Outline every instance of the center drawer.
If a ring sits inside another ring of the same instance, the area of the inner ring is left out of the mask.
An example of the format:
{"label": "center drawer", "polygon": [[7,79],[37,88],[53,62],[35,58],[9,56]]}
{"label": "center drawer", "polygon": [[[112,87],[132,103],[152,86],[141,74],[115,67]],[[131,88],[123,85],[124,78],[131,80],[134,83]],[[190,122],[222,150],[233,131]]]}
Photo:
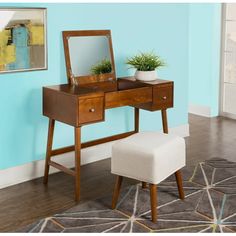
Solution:
{"label": "center drawer", "polygon": [[105,93],[105,108],[111,108],[125,106],[132,106],[138,104],[150,102],[152,101],[152,87],[140,87],[142,88],[129,89],[113,92]]}
{"label": "center drawer", "polygon": [[79,101],[79,113],[78,122],[80,125],[82,124],[95,122],[104,120],[104,97],[96,97],[92,98],[80,98]]}

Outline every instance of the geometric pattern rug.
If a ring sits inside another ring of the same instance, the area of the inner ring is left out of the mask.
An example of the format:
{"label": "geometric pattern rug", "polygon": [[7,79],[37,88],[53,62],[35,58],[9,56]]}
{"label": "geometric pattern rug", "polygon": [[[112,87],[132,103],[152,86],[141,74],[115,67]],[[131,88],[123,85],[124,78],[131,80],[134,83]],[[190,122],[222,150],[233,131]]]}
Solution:
{"label": "geometric pattern rug", "polygon": [[185,196],[185,200],[178,199],[178,192],[174,175],[170,177],[158,185],[158,220],[155,224],[151,222],[149,189],[142,189],[141,184],[134,185],[121,190],[119,201],[115,210],[110,210],[111,202],[111,196],[93,201],[89,201],[78,205],[64,212],[41,220],[19,230],[17,232],[84,232],[110,232],[108,233],[117,232],[184,232],[213,232],[217,233],[236,232],[236,163],[218,158],[214,158],[200,163],[194,167],[186,167],[182,169],[182,173]]}

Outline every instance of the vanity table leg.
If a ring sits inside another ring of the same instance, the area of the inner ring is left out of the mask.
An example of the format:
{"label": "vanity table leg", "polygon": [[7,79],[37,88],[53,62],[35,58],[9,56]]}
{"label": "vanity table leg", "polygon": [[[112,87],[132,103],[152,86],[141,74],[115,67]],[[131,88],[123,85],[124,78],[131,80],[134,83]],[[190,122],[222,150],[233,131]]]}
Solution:
{"label": "vanity table leg", "polygon": [[[139,131],[139,108],[135,108],[135,121],[134,119],[135,125],[135,132],[138,133]],[[146,182],[142,182],[142,188],[147,188],[147,183]]]}
{"label": "vanity table leg", "polygon": [[80,197],[80,173],[81,155],[81,127],[76,127],[74,128],[75,136],[75,200],[78,201],[79,201]]}
{"label": "vanity table leg", "polygon": [[134,113],[135,117],[135,121],[134,119],[135,125],[135,132],[138,133],[139,131],[139,108],[135,108],[135,115]]}
{"label": "vanity table leg", "polygon": [[167,114],[166,109],[162,109],[164,110],[161,110],[162,118],[163,131],[164,133],[168,133],[168,129]]}
{"label": "vanity table leg", "polygon": [[53,137],[55,124],[55,120],[51,119],[49,119],[48,133],[47,144],[46,156],[45,165],[44,180],[44,184],[47,184],[48,182],[49,166],[49,162],[51,158],[51,154],[53,141]]}

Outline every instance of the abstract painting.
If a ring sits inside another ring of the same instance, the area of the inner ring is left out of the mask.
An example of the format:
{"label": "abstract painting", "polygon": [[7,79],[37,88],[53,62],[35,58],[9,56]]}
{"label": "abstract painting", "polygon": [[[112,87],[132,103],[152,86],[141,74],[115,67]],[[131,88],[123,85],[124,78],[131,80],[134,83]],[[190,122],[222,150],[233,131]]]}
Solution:
{"label": "abstract painting", "polygon": [[34,70],[41,70],[47,68],[46,39],[46,8],[0,8],[0,73],[21,71]]}

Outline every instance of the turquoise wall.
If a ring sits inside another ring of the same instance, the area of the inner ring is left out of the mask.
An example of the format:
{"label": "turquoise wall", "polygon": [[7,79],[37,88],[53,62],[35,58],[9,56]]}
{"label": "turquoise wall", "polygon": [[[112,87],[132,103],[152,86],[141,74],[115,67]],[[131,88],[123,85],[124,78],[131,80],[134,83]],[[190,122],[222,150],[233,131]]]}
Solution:
{"label": "turquoise wall", "polygon": [[219,95],[220,73],[220,60],[221,16],[221,4],[212,3],[204,4],[193,3],[189,5],[189,104],[205,106],[209,107],[211,111],[211,116],[217,116],[219,111]]}
{"label": "turquoise wall", "polygon": [[[112,29],[112,34],[117,76],[132,75],[133,71],[128,71],[124,62],[127,57],[141,51],[154,50],[166,60],[168,66],[158,72],[161,78],[175,81],[175,93],[174,108],[168,111],[170,128],[188,123],[187,111],[188,107],[188,4],[41,4],[6,4],[0,3],[0,6],[35,7],[47,7],[48,33],[48,70],[5,74],[0,74],[0,113],[0,169],[16,166],[44,158],[46,145],[48,119],[42,116],[42,87],[55,84],[66,83],[66,72],[64,62],[64,53],[62,43],[61,31],[66,30],[99,29]],[[123,132],[133,129],[133,109],[128,107],[106,110],[106,121],[101,123],[84,127],[82,137],[83,141]],[[73,128],[57,122],[55,133],[54,148],[73,144]],[[149,112],[141,111],[141,130],[159,130],[161,126],[160,112]]]}

